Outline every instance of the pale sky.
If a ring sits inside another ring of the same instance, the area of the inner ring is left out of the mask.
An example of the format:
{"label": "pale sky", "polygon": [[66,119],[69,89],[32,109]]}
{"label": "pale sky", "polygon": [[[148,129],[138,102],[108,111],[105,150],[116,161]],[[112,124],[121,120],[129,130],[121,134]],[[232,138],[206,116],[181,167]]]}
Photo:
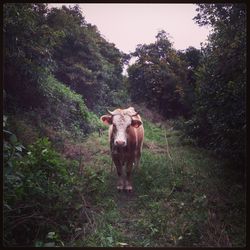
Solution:
{"label": "pale sky", "polygon": [[[115,4],[111,3],[99,4],[97,3],[93,4],[87,3],[85,4],[79,4],[86,21],[96,26],[103,37],[108,41],[115,44],[118,49],[126,53],[133,52],[135,49],[137,44],[147,44],[155,42],[158,31],[165,30],[170,36],[170,40],[173,44],[173,47],[178,50],[183,50],[191,46],[200,49],[200,42],[206,42],[210,29],[209,27],[201,27],[192,20],[198,13],[194,10],[198,7],[194,4],[167,4],[123,4],[119,3]],[[75,3],[65,4],[49,4],[49,7],[60,7],[63,5],[69,6],[70,5],[74,7]]]}

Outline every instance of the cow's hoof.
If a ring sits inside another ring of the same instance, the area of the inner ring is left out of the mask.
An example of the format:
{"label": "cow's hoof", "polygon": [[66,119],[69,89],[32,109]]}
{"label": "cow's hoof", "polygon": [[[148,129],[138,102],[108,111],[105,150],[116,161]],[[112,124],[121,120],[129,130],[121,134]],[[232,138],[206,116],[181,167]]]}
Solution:
{"label": "cow's hoof", "polygon": [[120,192],[123,190],[123,186],[117,186],[117,191]]}
{"label": "cow's hoof", "polygon": [[125,189],[125,191],[130,193],[131,191],[132,193],[132,186],[126,186]]}

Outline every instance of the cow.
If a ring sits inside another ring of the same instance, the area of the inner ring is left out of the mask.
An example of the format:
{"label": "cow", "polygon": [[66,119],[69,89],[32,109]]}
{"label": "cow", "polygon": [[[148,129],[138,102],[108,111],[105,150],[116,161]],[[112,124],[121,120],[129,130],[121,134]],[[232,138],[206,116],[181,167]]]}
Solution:
{"label": "cow", "polygon": [[[130,107],[126,109],[116,109],[112,112],[108,110],[108,114],[100,117],[100,120],[105,124],[109,126],[109,139],[111,155],[113,161],[116,167],[118,178],[117,186],[117,190],[120,191],[124,190],[128,192],[132,192],[131,174],[133,165],[138,166],[140,161],[143,143],[144,136],[144,132],[143,123],[140,116],[133,107]],[[126,171],[125,178],[123,173],[124,171],[123,167],[126,167]]]}

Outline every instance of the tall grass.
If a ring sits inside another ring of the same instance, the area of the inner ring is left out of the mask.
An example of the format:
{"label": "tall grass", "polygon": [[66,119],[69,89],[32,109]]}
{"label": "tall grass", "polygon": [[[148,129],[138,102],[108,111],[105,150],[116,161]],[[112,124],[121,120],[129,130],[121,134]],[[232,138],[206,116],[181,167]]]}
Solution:
{"label": "tall grass", "polygon": [[[245,246],[245,189],[241,174],[228,166],[228,162],[217,158],[208,151],[183,142],[180,132],[173,130],[165,130],[164,126],[158,126],[144,119],[145,138],[140,167],[133,170],[132,179],[134,189],[132,193],[118,193],[115,187],[117,175],[110,157],[108,137],[108,128],[101,137],[95,132],[82,139],[81,148],[81,159],[75,158],[65,161],[52,149],[47,140],[44,146],[40,141],[35,147],[38,156],[34,158],[31,153],[17,161],[15,167],[22,174],[24,170],[20,164],[32,167],[33,171],[28,171],[26,175],[22,176],[30,184],[39,182],[33,175],[34,169],[38,169],[42,173],[47,173],[47,168],[51,176],[43,179],[39,186],[50,184],[55,185],[56,189],[50,192],[51,201],[49,205],[51,209],[38,210],[37,216],[43,216],[51,220],[54,224],[47,223],[43,228],[36,224],[33,240],[26,243],[41,246],[47,246],[51,243],[55,246],[100,247],[117,247],[121,246],[144,247],[241,247]],[[5,225],[12,223],[9,219],[16,210],[11,210],[15,205],[16,200],[5,200]],[[31,188],[26,192],[20,193],[28,199],[31,192],[33,196],[34,201],[41,190]],[[17,244],[12,240],[13,232],[7,227],[8,236],[4,239],[10,244]],[[13,187],[18,184],[11,179],[11,192],[16,195]],[[60,199],[53,208],[53,203],[55,193]],[[61,187],[58,180],[60,176],[66,179]],[[53,169],[60,169],[57,175],[53,175]],[[72,141],[70,147],[79,146]],[[5,194],[5,198],[10,199],[11,197]],[[21,200],[17,206],[22,207]],[[28,231],[29,226],[23,225]],[[33,152],[31,147],[28,152]],[[47,151],[52,153],[47,156]],[[19,217],[25,216],[20,213]],[[41,207],[45,206],[43,201]]]}
{"label": "tall grass", "polygon": [[[103,216],[99,220],[103,223],[97,228],[98,238],[96,233],[89,238],[86,245],[93,246],[98,246],[98,242],[103,246],[118,246],[121,242],[130,246],[145,247],[168,247],[179,246],[192,247],[196,246],[213,247],[244,246],[245,242],[245,193],[239,174],[232,169],[227,168],[227,162],[217,158],[207,150],[200,149],[181,141],[180,132],[157,127],[149,121],[144,121],[145,135],[145,141],[140,168],[133,171],[134,194],[126,194],[116,193],[115,186],[116,173],[112,172],[105,182],[108,187],[99,201],[99,206],[108,201],[114,201],[113,207],[104,209],[104,214],[113,213],[110,218]],[[105,138],[101,138],[102,146],[109,148]],[[166,135],[171,159],[167,153]],[[104,160],[104,156],[99,156]]]}

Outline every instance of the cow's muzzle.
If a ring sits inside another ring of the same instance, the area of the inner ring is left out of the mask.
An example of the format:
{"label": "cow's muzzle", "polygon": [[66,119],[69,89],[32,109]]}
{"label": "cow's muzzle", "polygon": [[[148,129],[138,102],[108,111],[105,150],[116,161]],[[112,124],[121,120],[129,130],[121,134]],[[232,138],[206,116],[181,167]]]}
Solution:
{"label": "cow's muzzle", "polygon": [[126,146],[126,142],[122,140],[116,140],[115,142],[115,146],[120,147],[125,147]]}

